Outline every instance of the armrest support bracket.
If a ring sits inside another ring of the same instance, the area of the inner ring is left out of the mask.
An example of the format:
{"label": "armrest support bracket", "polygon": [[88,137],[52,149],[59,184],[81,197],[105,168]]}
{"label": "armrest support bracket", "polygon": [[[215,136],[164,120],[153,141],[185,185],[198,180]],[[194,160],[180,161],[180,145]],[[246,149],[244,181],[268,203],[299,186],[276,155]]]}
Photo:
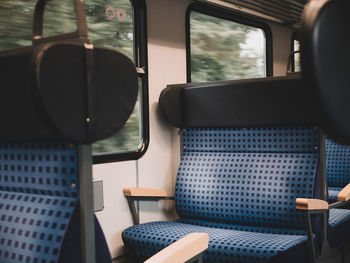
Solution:
{"label": "armrest support bracket", "polygon": [[124,188],[123,191],[125,197],[126,197],[128,204],[132,216],[133,224],[138,226],[139,222],[139,215],[135,205],[135,201],[149,201],[170,200],[174,200],[174,196],[168,196],[166,192],[166,191],[154,189],[142,188]]}
{"label": "armrest support bracket", "polygon": [[329,205],[329,209],[340,208],[342,207],[350,204],[350,200],[344,202],[343,201],[339,201],[331,204]]}
{"label": "armrest support bracket", "polygon": [[[326,201],[317,199],[297,198],[296,201],[296,209],[304,210],[305,214],[305,220],[308,239],[309,248],[312,253],[311,256],[313,263],[319,262],[317,260],[317,255],[319,255],[328,248],[327,233],[328,220],[327,213],[329,210],[329,206]],[[322,223],[321,221],[322,227],[320,237],[319,250],[318,248],[319,253],[316,252],[316,247],[314,242],[312,225],[311,216],[314,215],[322,215]]]}

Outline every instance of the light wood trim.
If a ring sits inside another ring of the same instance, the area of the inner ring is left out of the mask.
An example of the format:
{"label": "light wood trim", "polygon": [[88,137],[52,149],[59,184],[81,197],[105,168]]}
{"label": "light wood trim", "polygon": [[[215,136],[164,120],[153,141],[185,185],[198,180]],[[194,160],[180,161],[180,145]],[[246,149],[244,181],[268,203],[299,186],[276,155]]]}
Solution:
{"label": "light wood trim", "polygon": [[338,195],[338,201],[345,202],[349,200],[350,200],[350,184],[347,185],[347,186],[342,189]]}
{"label": "light wood trim", "polygon": [[297,209],[306,210],[328,210],[329,206],[327,202],[323,200],[317,199],[311,199],[301,198],[297,198],[296,201],[296,207]]}
{"label": "light wood trim", "polygon": [[124,188],[123,190],[124,196],[138,196],[157,197],[166,197],[168,196],[166,191],[162,190],[146,188]]}
{"label": "light wood trim", "polygon": [[144,263],[183,263],[198,255],[208,248],[209,235],[205,233],[192,233],[170,245],[146,261]]}

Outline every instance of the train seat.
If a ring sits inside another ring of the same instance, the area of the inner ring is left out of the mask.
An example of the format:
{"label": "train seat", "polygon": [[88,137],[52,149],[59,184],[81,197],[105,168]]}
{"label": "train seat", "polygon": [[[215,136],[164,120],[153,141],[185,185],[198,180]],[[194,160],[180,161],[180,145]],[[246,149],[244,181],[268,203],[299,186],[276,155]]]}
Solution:
{"label": "train seat", "polygon": [[[328,201],[330,204],[338,202],[338,195],[350,182],[350,147],[339,144],[329,138],[325,138],[325,152],[326,170],[326,174],[328,189]],[[348,209],[350,204],[346,204],[337,209],[330,209],[329,213],[328,228],[328,241],[331,248],[335,248],[349,242],[350,232],[350,212]]]}
{"label": "train seat", "polygon": [[[54,142],[47,143],[9,142],[0,144],[0,262],[4,263],[17,262],[62,262],[66,263],[75,262],[81,262],[80,247],[79,187],[78,166],[78,147],[73,144]],[[98,262],[111,263],[111,258],[101,229],[96,219],[96,246]]]}
{"label": "train seat", "polygon": [[296,262],[308,262],[308,239],[305,227],[304,213],[296,209],[295,202],[296,198],[319,198],[317,165],[319,156],[319,132],[314,127],[290,127],[280,127],[209,129],[187,129],[182,132],[183,153],[178,173],[175,190],[175,206],[180,219],[174,222],[154,222],[133,226],[124,230],[122,237],[126,248],[142,257],[149,257],[173,242],[191,232],[204,232],[210,235],[209,249],[204,252],[203,262]]}
{"label": "train seat", "polygon": [[330,204],[338,201],[338,194],[344,187],[350,183],[350,147],[339,144],[335,142],[328,138],[327,138],[325,142],[326,152],[326,164],[327,168],[326,168],[328,188],[329,200]]}

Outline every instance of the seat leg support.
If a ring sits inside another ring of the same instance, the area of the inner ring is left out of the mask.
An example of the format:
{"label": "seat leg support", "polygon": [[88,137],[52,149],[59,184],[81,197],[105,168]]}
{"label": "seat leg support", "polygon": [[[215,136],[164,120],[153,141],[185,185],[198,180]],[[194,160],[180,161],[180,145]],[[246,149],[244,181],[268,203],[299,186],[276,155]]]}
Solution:
{"label": "seat leg support", "polygon": [[129,207],[131,213],[132,219],[134,225],[138,225],[139,223],[139,216],[136,209],[135,202],[132,197],[126,197]]}
{"label": "seat leg support", "polygon": [[309,251],[310,251],[312,263],[317,263],[316,251],[315,250],[315,245],[312,232],[311,215],[309,212],[306,212],[305,215],[306,222],[306,226],[308,241]]}

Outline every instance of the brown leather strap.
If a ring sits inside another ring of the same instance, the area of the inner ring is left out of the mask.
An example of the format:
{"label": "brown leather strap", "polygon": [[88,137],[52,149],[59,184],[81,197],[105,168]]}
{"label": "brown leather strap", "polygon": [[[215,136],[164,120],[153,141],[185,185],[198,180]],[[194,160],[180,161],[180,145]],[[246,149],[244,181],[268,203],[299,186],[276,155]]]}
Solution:
{"label": "brown leather strap", "polygon": [[[79,0],[73,0],[75,4],[75,11],[77,23],[77,31],[73,33],[62,35],[55,38],[57,39],[75,38],[88,39],[88,30],[87,26],[85,9],[83,1]],[[38,0],[38,1],[35,7],[32,38],[33,45],[46,41],[43,37],[43,16],[46,4],[50,0]],[[51,38],[47,38],[51,40],[49,41],[53,40]]]}
{"label": "brown leather strap", "polygon": [[86,117],[87,137],[86,137],[88,142],[90,142],[94,140],[96,136],[94,128],[95,120],[94,112],[93,107],[93,100],[95,88],[95,78],[94,55],[94,48],[93,44],[84,43],[85,57],[85,61],[86,83],[86,103],[87,101],[86,110]]}

